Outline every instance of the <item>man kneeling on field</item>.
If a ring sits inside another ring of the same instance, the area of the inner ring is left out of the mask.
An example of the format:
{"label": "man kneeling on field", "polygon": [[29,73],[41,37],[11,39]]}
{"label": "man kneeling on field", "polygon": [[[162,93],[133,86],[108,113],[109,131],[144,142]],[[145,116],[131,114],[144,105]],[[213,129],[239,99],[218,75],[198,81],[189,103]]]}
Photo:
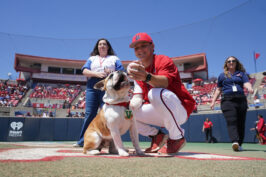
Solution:
{"label": "man kneeling on field", "polygon": [[[134,80],[134,95],[131,101],[130,106],[136,119],[138,131],[142,136],[148,136],[152,138],[151,146],[144,151],[147,153],[176,154],[185,145],[184,130],[179,126],[185,123],[187,119],[193,110],[195,102],[182,83],[179,74],[178,69],[170,58],[164,55],[158,55],[154,54],[154,44],[150,36],[145,33],[137,33],[133,38],[130,47],[134,49],[136,57],[140,60],[130,63],[127,69],[130,78]],[[169,135],[165,134],[153,126],[164,127],[168,130]]]}

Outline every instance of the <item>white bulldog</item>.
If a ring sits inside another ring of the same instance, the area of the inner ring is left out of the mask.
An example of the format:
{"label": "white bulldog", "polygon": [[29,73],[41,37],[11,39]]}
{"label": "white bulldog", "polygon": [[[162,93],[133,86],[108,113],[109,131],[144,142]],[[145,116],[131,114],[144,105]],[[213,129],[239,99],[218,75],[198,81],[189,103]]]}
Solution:
{"label": "white bulldog", "polygon": [[94,88],[96,89],[105,90],[105,94],[103,98],[104,103],[103,107],[97,115],[90,124],[87,129],[84,135],[84,140],[83,153],[86,154],[87,150],[91,154],[95,155],[100,153],[100,149],[104,146],[109,145],[109,153],[117,153],[121,156],[129,156],[128,151],[124,147],[122,142],[121,135],[125,134],[129,129],[131,139],[134,147],[138,155],[143,155],[143,153],[139,146],[139,141],[137,129],[135,120],[132,113],[129,109],[129,100],[130,102],[129,93],[130,85],[129,81],[125,72],[120,71],[116,71],[109,74],[107,78],[95,84]]}

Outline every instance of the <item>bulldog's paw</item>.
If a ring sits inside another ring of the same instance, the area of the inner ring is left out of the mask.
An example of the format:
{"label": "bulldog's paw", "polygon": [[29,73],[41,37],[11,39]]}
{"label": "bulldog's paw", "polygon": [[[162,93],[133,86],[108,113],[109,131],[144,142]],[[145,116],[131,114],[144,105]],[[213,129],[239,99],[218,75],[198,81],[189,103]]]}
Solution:
{"label": "bulldog's paw", "polygon": [[125,150],[122,149],[120,149],[118,150],[119,156],[129,156],[129,152],[128,154]]}
{"label": "bulldog's paw", "polygon": [[91,155],[96,155],[100,154],[100,151],[98,150],[92,150],[88,151],[88,154]]}
{"label": "bulldog's paw", "polygon": [[142,95],[138,94],[136,95],[134,95],[132,99],[130,101],[130,105],[129,106],[131,110],[135,110],[139,109],[142,105],[142,100],[143,102]]}

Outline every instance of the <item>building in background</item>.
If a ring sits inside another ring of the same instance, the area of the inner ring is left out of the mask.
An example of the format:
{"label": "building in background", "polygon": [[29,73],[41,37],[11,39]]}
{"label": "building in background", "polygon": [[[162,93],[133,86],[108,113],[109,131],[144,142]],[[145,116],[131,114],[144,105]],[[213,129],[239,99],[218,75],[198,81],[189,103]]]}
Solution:
{"label": "building in background", "polygon": [[[85,64],[86,60],[75,60],[54,58],[35,56],[20,54],[15,55],[14,69],[19,72],[19,76],[18,80],[32,81],[34,83],[38,82],[57,83],[62,83],[77,84],[86,85],[86,77],[82,75],[81,68]],[[208,68],[207,61],[205,52],[198,54],[176,57],[172,57],[173,61],[178,68],[181,78],[184,83],[191,83],[195,79],[208,80]],[[121,61],[125,69],[131,61],[127,61]]]}

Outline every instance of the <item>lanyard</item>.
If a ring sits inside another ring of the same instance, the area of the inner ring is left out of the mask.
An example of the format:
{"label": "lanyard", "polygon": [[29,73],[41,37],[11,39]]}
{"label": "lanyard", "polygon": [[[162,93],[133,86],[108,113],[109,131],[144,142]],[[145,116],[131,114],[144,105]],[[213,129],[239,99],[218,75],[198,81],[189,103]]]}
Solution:
{"label": "lanyard", "polygon": [[230,72],[231,78],[231,79],[233,82],[232,90],[233,92],[237,92],[238,91],[233,78],[233,76]]}
{"label": "lanyard", "polygon": [[100,67],[102,67],[102,65],[105,60],[106,59],[99,56],[99,59]]}

